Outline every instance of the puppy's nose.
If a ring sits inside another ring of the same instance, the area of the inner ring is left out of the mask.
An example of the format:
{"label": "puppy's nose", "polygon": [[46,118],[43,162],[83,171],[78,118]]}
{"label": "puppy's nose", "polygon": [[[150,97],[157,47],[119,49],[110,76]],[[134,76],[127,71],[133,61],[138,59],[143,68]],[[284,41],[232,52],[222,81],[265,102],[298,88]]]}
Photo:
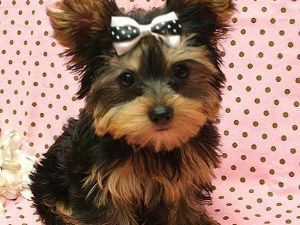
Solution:
{"label": "puppy's nose", "polygon": [[165,106],[155,106],[149,113],[149,117],[151,121],[158,125],[163,125],[169,123],[173,116],[173,109],[169,107]]}

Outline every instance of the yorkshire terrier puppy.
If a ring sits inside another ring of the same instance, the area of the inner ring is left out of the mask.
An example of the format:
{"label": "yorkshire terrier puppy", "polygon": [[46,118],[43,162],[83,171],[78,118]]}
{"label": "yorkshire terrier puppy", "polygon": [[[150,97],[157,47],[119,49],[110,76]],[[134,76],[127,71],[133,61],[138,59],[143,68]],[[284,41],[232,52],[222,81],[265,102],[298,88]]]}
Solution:
{"label": "yorkshire terrier puppy", "polygon": [[65,46],[70,68],[81,75],[81,85],[77,98],[85,98],[85,106],[78,119],[70,119],[62,134],[35,167],[36,171],[31,174],[33,199],[37,212],[45,225],[212,225],[219,224],[207,215],[203,204],[210,200],[209,194],[212,190],[213,169],[219,165],[218,149],[219,135],[214,124],[218,115],[221,99],[221,90],[225,77],[219,66],[221,61],[217,45],[220,38],[224,37],[228,29],[227,23],[234,9],[232,0],[167,0],[165,6],[148,11],[138,9],[124,15],[113,0],[62,0],[56,3],[56,9],[49,9],[48,13],[57,41]]}

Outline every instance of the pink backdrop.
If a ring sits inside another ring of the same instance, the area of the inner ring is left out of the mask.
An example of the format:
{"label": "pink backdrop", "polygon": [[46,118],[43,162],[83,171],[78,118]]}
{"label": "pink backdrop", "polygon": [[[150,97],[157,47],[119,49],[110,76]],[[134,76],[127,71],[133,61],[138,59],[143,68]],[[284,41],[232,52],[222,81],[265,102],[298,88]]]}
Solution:
{"label": "pink backdrop", "polygon": [[[232,20],[234,30],[223,45],[224,70],[228,79],[224,94],[223,108],[221,115],[220,131],[222,136],[223,165],[216,172],[216,190],[213,195],[213,204],[207,208],[213,216],[223,225],[300,224],[300,134],[299,130],[300,70],[300,41],[299,37],[300,19],[300,3],[296,0],[262,0],[258,1],[236,0],[238,12]],[[46,151],[53,142],[53,138],[61,133],[61,127],[70,116],[76,116],[83,102],[75,101],[74,94],[78,88],[76,75],[71,75],[66,71],[63,59],[58,56],[62,49],[51,37],[52,31],[45,13],[46,1],[0,0],[0,126],[2,130],[12,128],[24,133],[26,137],[24,148],[28,153],[39,157],[41,153]],[[7,211],[6,216],[0,218],[0,225],[39,225],[30,202],[20,199],[14,202],[7,202],[6,207]],[[130,8],[135,5],[145,7],[149,7],[162,4],[161,0],[119,0],[120,7]]]}

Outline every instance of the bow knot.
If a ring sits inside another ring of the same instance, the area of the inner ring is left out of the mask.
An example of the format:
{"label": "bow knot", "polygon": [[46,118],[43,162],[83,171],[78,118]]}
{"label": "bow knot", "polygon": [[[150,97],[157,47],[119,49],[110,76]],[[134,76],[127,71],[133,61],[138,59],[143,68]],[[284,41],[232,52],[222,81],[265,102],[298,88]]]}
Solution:
{"label": "bow knot", "polygon": [[142,37],[151,34],[157,37],[160,37],[168,43],[173,47],[177,47],[180,42],[180,38],[182,31],[182,27],[178,20],[178,18],[174,11],[173,12],[163,15],[157,17],[152,20],[151,24],[143,25],[139,24],[133,19],[129,17],[112,17],[111,28],[111,34],[114,47],[118,55],[123,55],[134,47]]}

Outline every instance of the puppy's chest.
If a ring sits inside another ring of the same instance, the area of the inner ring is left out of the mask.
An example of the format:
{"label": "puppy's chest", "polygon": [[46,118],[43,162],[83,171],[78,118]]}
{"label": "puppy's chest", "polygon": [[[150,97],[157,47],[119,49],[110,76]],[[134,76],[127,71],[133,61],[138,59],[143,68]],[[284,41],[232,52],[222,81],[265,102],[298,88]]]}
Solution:
{"label": "puppy's chest", "polygon": [[184,159],[181,163],[180,167],[177,167],[178,173],[174,177],[173,170],[174,168],[166,166],[164,167],[160,165],[156,167],[150,172],[140,163],[137,170],[129,160],[127,163],[116,169],[108,176],[107,181],[103,186],[102,197],[107,198],[110,196],[115,203],[122,205],[142,204],[146,206],[156,205],[160,200],[168,204],[172,204],[184,199],[191,197],[190,195],[196,190],[201,190],[202,185],[210,185],[212,174],[210,167],[200,157],[190,154],[188,158]]}
{"label": "puppy's chest", "polygon": [[108,189],[102,193],[109,193],[114,201],[122,205],[133,204],[142,204],[146,206],[151,204],[155,204],[155,201],[159,201],[163,200],[167,203],[171,203],[175,202],[180,199],[185,192],[192,186],[192,176],[188,177],[181,177],[177,179],[171,179],[158,172],[154,174],[150,174],[142,170],[138,172],[140,173],[135,173],[132,165],[129,163],[121,167],[116,170],[109,176],[108,181],[104,189]]}

